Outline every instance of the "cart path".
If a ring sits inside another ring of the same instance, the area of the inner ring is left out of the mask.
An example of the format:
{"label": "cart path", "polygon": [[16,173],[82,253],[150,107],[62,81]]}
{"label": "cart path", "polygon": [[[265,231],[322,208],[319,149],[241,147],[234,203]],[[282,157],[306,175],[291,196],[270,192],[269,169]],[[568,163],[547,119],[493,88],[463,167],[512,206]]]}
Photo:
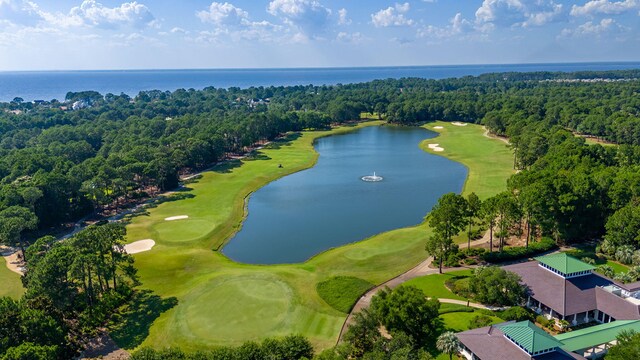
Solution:
{"label": "cart path", "polygon": [[[369,290],[360,298],[358,300],[345,320],[342,327],[338,339],[339,343],[348,327],[353,321],[354,314],[370,306],[372,297],[379,291],[387,287],[392,289],[412,279],[419,277],[438,273],[438,269],[430,267],[434,257],[429,257],[416,266],[405,272]],[[486,234],[483,238],[471,242],[471,247],[476,247],[486,243],[490,240]],[[458,271],[465,268],[473,268],[476,266],[467,266],[469,267],[443,268],[443,273],[455,271]],[[440,299],[444,302],[449,302],[443,300],[458,301],[451,299]],[[476,304],[483,308],[487,308],[480,304]],[[467,244],[459,244],[463,246]]]}

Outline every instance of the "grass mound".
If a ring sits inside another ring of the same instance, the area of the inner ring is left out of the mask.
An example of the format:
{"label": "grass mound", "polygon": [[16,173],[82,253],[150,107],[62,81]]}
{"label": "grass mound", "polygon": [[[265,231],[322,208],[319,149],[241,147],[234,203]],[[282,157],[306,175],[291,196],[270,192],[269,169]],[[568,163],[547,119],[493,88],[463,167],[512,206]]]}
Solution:
{"label": "grass mound", "polygon": [[348,276],[336,276],[328,279],[317,284],[316,287],[317,292],[322,299],[333,308],[344,313],[349,313],[356,302],[361,295],[374,286],[374,284],[359,278]]}

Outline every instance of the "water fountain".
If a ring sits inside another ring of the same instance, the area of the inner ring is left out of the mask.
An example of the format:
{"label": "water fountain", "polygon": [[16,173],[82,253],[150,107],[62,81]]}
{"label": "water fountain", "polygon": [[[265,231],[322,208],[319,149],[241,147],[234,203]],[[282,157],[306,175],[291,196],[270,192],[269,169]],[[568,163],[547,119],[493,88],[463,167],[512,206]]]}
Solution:
{"label": "water fountain", "polygon": [[383,177],[379,176],[378,177],[374,171],[373,175],[371,175],[363,176],[361,179],[366,182],[378,182],[383,180]]}

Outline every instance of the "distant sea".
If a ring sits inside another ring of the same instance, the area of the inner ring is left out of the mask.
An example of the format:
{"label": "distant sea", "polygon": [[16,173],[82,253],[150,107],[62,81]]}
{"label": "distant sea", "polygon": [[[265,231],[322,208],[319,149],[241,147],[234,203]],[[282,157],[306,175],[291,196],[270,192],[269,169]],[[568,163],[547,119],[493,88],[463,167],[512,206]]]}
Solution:
{"label": "distant sea", "polygon": [[58,99],[63,101],[67,92],[91,90],[97,91],[104,95],[108,93],[118,94],[125,93],[134,97],[139,91],[150,90],[202,89],[206,87],[226,88],[233,87],[247,88],[253,86],[328,85],[366,82],[377,79],[412,77],[436,79],[467,76],[474,76],[486,73],[501,72],[559,71],[566,72],[593,70],[616,70],[640,68],[640,62],[611,62],[607,63],[555,63],[533,64],[483,65],[431,66],[385,67],[325,68],[257,69],[215,69],[193,70],[139,70],[107,71],[45,71],[23,72],[0,72],[0,101],[5,102],[21,96],[25,101]]}

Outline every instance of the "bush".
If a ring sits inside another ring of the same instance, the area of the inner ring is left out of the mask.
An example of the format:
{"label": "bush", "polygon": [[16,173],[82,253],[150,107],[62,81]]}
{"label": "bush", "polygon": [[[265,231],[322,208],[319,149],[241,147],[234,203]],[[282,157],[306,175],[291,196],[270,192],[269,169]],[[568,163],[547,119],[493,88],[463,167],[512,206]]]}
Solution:
{"label": "bush", "polygon": [[549,251],[557,247],[557,246],[553,240],[549,238],[542,238],[541,240],[530,244],[528,248],[524,247],[505,247],[502,252],[487,252],[482,255],[483,260],[494,263],[519,259],[531,257],[531,256]]}
{"label": "bush", "polygon": [[544,316],[542,315],[538,315],[536,318],[536,322],[542,326],[544,327],[548,327],[551,322],[551,321]]}
{"label": "bush", "polygon": [[486,249],[482,248],[474,248],[466,249],[460,251],[466,256],[478,256],[484,254],[486,251]]}
{"label": "bush", "polygon": [[458,267],[460,266],[460,262],[463,258],[464,256],[461,252],[458,252],[454,253],[450,253],[444,263],[445,267]]}
{"label": "bush", "polygon": [[482,314],[474,317],[470,320],[469,325],[469,329],[473,329],[482,327],[490,325],[492,322],[492,318],[486,315]]}
{"label": "bush", "polygon": [[523,321],[527,320],[532,321],[534,320],[534,316],[532,312],[522,307],[518,306],[515,306],[500,312],[499,317],[507,321]]}
{"label": "bush", "polygon": [[521,284],[521,279],[517,274],[505,270],[496,266],[489,266],[485,267],[480,267],[476,268],[469,281],[469,291],[475,300],[483,304],[496,305],[494,306],[517,305],[523,301],[526,291],[526,287]]}
{"label": "bush", "polygon": [[472,258],[466,258],[462,261],[467,265],[476,265],[478,263],[476,259]]}

